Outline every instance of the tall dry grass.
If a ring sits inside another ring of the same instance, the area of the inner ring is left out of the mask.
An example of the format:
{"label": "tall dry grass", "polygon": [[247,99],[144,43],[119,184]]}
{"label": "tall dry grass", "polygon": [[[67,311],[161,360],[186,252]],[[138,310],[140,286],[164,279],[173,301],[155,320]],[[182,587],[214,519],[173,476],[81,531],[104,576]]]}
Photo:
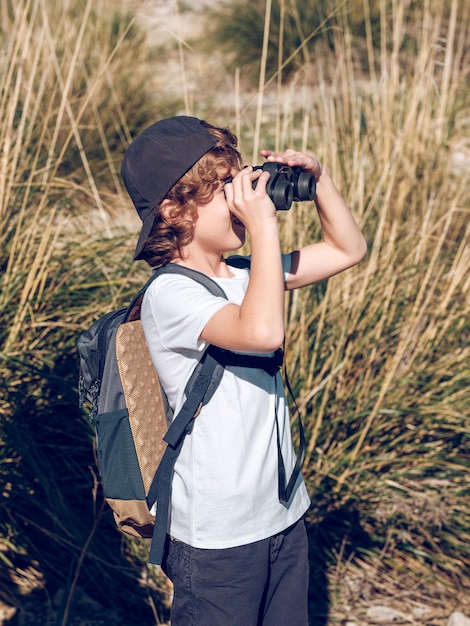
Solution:
{"label": "tall dry grass", "polygon": [[[131,264],[137,225],[122,190],[118,172],[122,151],[133,133],[152,119],[183,110],[238,129],[247,162],[255,161],[259,147],[296,147],[318,154],[342,190],[369,240],[369,256],[357,267],[313,288],[287,296],[287,365],[308,433],[306,476],[312,496],[311,529],[333,597],[349,576],[383,590],[402,585],[447,585],[454,593],[468,587],[469,552],[468,451],[469,176],[469,8],[464,0],[426,1],[419,7],[402,0],[363,4],[364,40],[357,46],[357,15],[350,16],[341,4],[331,6],[338,24],[312,46],[308,35],[288,55],[280,44],[275,69],[266,62],[274,14],[265,14],[260,78],[258,91],[245,86],[243,67],[219,80],[196,73],[205,65],[190,62],[196,48],[180,44],[174,48],[187,77],[181,98],[152,90],[154,70],[162,68],[122,3],[59,4],[42,0],[2,3],[1,19],[0,174],[0,315],[1,501],[0,590],[13,601],[18,589],[61,586],[67,592],[57,623],[66,624],[76,586],[92,584],[115,605],[127,602],[115,590],[142,576],[142,547],[119,542],[104,511],[91,446],[91,432],[75,408],[76,361],[73,348],[77,332],[101,312],[126,302],[147,271]],[[302,202],[281,218],[285,249],[320,237],[314,206]],[[147,605],[162,601],[149,578],[138,586],[148,594]],[[287,83],[282,80],[285,62],[293,54],[299,67]],[[223,106],[210,88],[224,86]],[[286,11],[296,2],[280,2]]]}
{"label": "tall dry grass", "polygon": [[[328,166],[369,239],[369,255],[361,265],[317,287],[291,296],[288,317],[288,358],[290,378],[294,379],[309,432],[307,472],[314,504],[311,518],[321,520],[335,509],[339,518],[352,508],[360,513],[361,527],[370,537],[363,545],[343,546],[345,552],[370,565],[375,578],[379,569],[395,583],[398,571],[420,582],[441,579],[455,589],[468,586],[469,553],[461,539],[468,536],[468,429],[469,407],[468,393],[470,344],[468,338],[470,267],[469,229],[470,191],[468,130],[470,121],[466,86],[469,77],[468,8],[455,0],[447,13],[443,5],[426,5],[415,28],[417,34],[417,54],[412,63],[405,45],[410,25],[406,20],[406,3],[397,2],[390,17],[382,13],[380,55],[374,54],[372,41],[367,41],[370,58],[368,75],[358,69],[347,27],[337,38],[333,54],[324,56],[287,95],[282,91],[281,127],[287,130],[281,142],[315,151]],[[287,245],[318,235],[318,226],[310,206],[300,205],[288,215],[284,232]]]}
{"label": "tall dry grass", "polygon": [[[132,268],[130,232],[137,226],[125,206],[119,172],[122,150],[136,131],[157,113],[164,115],[165,107],[178,105],[171,96],[156,103],[153,92],[152,54],[125,3],[102,1],[56,3],[45,0],[26,0],[18,2],[2,1],[0,31],[0,75],[3,81],[0,96],[0,262],[0,415],[0,469],[2,496],[0,503],[0,595],[20,607],[22,594],[44,588],[46,598],[61,587],[64,600],[57,610],[56,623],[66,624],[77,585],[102,593],[104,601],[117,608],[134,603],[138,606],[128,610],[138,620],[154,613],[144,600],[151,594],[139,585],[140,570],[122,546],[103,508],[92,444],[92,431],[77,409],[75,341],[78,333],[98,311],[127,299],[140,272]],[[133,592],[123,596],[121,588],[127,588]]]}
{"label": "tall dry grass", "polygon": [[[469,236],[470,187],[469,102],[469,7],[457,0],[445,3],[427,2],[418,8],[405,2],[363,2],[362,20],[350,13],[350,5],[332,3],[336,27],[309,49],[309,59],[286,86],[281,77],[292,54],[304,58],[304,41],[284,55],[280,44],[277,69],[268,60],[268,40],[273,28],[281,32],[275,12],[265,12],[258,92],[250,98],[236,90],[243,81],[243,67],[235,76],[235,113],[247,159],[256,161],[259,147],[294,147],[316,153],[327,166],[368,237],[369,255],[359,266],[320,285],[289,296],[287,318],[287,362],[308,431],[306,473],[313,499],[312,515],[340,589],[346,574],[362,577],[378,588],[386,582],[391,590],[406,589],[441,583],[454,593],[468,588],[469,553],[464,538],[469,534],[468,394],[470,345],[468,335],[470,269]],[[320,236],[314,208],[301,203],[284,217],[283,240],[288,249]],[[364,27],[365,39],[358,44],[357,23]],[[249,128],[242,126],[247,115],[251,116]],[[250,51],[242,50],[246,63]]]}
{"label": "tall dry grass", "polygon": [[[66,312],[53,300],[73,283],[75,274],[86,270],[89,242],[87,238],[95,232],[108,237],[117,230],[113,217],[122,205],[122,186],[118,175],[119,161],[116,153],[131,137],[129,126],[141,125],[149,117],[151,106],[150,92],[140,88],[150,76],[142,34],[137,32],[130,16],[126,19],[119,15],[115,4],[87,2],[82,13],[82,4],[65,5],[38,1],[6,4],[2,13],[3,53],[1,58],[3,82],[2,96],[0,101],[2,158],[0,185],[0,218],[2,226],[2,263],[4,270],[0,305],[9,321],[3,328],[4,352],[8,354],[34,349],[54,327],[47,319],[52,314],[59,324],[70,324],[69,297],[65,298]],[[128,57],[133,55],[141,73],[128,68]],[[45,341],[41,359],[51,349]]]}

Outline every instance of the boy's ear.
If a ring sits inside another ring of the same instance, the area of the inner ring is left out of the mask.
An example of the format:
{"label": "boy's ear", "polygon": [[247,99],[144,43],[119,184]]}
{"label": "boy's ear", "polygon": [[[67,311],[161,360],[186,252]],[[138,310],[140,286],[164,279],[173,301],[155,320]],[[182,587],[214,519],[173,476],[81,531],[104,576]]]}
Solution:
{"label": "boy's ear", "polygon": [[[170,200],[164,199],[161,203],[158,210],[164,222],[170,226],[176,223],[180,223],[182,219],[180,215],[174,215],[174,209],[177,208]],[[185,220],[191,220],[192,218],[189,213],[185,216]]]}

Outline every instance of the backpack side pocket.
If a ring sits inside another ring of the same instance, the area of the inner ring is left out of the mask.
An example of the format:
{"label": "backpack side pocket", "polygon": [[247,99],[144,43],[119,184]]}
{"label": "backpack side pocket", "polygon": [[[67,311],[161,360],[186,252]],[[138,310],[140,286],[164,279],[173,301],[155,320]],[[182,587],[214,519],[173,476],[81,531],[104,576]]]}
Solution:
{"label": "backpack side pocket", "polygon": [[118,529],[124,533],[139,537],[152,537],[155,518],[150,513],[147,505],[145,491],[132,433],[129,421],[128,410],[124,408],[119,410],[97,415],[95,419],[97,438],[97,446],[98,462],[103,482],[105,498],[112,510]]}
{"label": "backpack side pocket", "polygon": [[98,461],[103,481],[105,497],[127,500],[138,499],[145,499],[146,496],[129,421],[127,408],[96,415],[95,419],[97,438],[97,445]]}

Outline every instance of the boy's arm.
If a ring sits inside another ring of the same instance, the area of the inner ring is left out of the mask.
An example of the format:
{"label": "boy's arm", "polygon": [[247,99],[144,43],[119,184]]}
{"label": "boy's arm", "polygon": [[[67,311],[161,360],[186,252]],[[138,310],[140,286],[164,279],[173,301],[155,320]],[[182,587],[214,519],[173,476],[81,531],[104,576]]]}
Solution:
{"label": "boy's arm", "polygon": [[[253,352],[269,352],[275,350],[282,344],[284,337],[284,280],[277,222],[277,213],[272,202],[266,193],[266,183],[269,178],[269,174],[247,168],[235,175],[231,184],[226,185],[226,196],[229,209],[245,226],[250,236],[251,248],[250,279],[242,305],[229,304],[213,315],[201,333],[201,339],[223,348],[240,351]],[[251,188],[254,179],[259,179],[256,189]]]}
{"label": "boy's arm", "polygon": [[[249,284],[242,305],[229,304],[213,315],[201,333],[201,339],[223,348],[240,351],[267,352],[274,350],[282,344],[284,333],[284,288],[291,289],[302,287],[328,278],[358,263],[366,253],[366,242],[343,198],[335,186],[326,170],[322,168],[318,160],[298,152],[289,150],[281,154],[265,151],[261,153],[270,161],[276,161],[292,166],[299,166],[315,175],[317,182],[316,204],[322,228],[323,241],[308,245],[292,253],[292,266],[286,285],[284,283],[275,208],[265,191],[268,174],[247,168],[235,176],[232,184],[226,186],[227,201],[231,212],[242,221],[250,235],[251,243],[251,264]],[[256,190],[252,190],[252,181],[259,176]]]}
{"label": "boy's arm", "polygon": [[316,196],[315,201],[322,229],[322,241],[308,245],[292,253],[292,262],[291,273],[287,281],[286,288],[293,289],[305,286],[328,278],[358,263],[364,256],[367,250],[366,241],[347,206],[342,196],[331,179],[327,170],[323,168],[317,159],[292,150],[288,150],[281,154],[265,151],[260,152],[269,160],[284,163],[290,166],[299,166],[315,175],[317,182]]}

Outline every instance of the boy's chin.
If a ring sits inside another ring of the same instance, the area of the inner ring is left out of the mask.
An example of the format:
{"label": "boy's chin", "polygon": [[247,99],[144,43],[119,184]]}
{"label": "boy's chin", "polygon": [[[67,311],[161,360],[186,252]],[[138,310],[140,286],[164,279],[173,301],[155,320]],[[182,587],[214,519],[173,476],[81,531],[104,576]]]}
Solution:
{"label": "boy's chin", "polygon": [[244,226],[240,223],[241,224],[234,224],[232,229],[235,236],[240,242],[239,247],[243,246],[245,242],[246,238],[246,231]]}
{"label": "boy's chin", "polygon": [[230,250],[225,251],[228,253],[232,253],[237,251],[241,248],[242,248],[245,243],[245,238],[244,236],[242,237],[237,237],[238,241],[239,242],[234,241],[232,247],[231,245]]}

